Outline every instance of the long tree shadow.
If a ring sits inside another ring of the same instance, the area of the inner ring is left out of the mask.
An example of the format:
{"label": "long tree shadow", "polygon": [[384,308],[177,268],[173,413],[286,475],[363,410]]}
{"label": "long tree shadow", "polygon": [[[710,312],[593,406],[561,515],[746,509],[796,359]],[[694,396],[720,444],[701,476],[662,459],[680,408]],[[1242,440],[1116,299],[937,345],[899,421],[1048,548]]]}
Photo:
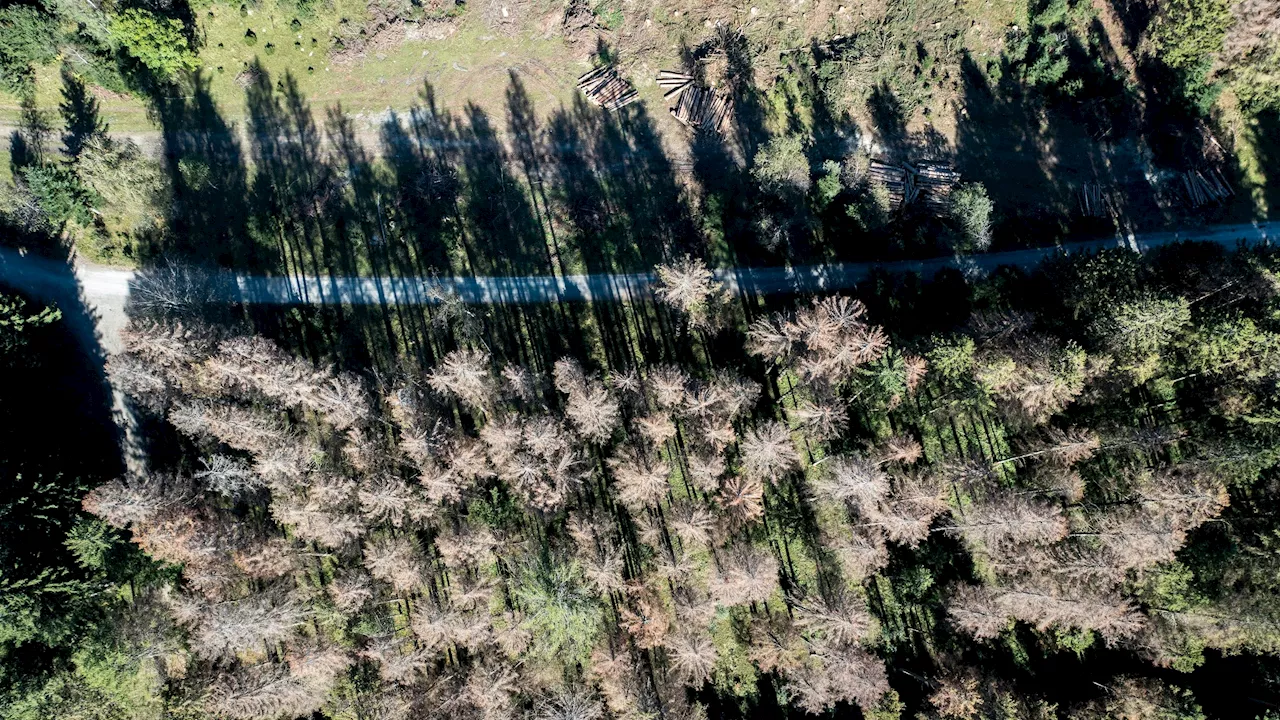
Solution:
{"label": "long tree shadow", "polygon": [[[175,231],[147,250],[153,260],[163,254],[197,264],[288,278],[306,300],[330,301],[332,280],[367,277],[382,301],[366,305],[254,306],[243,311],[251,326],[312,358],[385,372],[430,365],[461,342],[481,342],[497,357],[547,370],[562,353],[584,356],[597,341],[612,367],[691,358],[693,344],[676,341],[682,322],[648,297],[621,296],[626,303],[528,303],[519,288],[499,304],[471,313],[480,325],[459,336],[449,310],[431,306],[449,298],[427,298],[411,279],[427,276],[538,276],[643,272],[685,255],[708,257],[713,264],[776,264],[782,256],[759,243],[755,191],[722,135],[698,132],[694,141],[694,171],[703,192],[682,184],[644,107],[609,113],[580,100],[551,114],[544,126],[517,73],[510,78],[505,129],[474,105],[457,115],[439,109],[429,84],[408,114],[391,114],[381,123],[377,149],[363,146],[361,134],[339,107],[330,109],[322,129],[292,76],[275,78],[255,64],[246,93],[245,147],[237,128],[223,121],[201,78],[188,100],[158,100],[156,113],[165,131],[166,155],[177,199],[168,224]],[[794,260],[816,256],[817,248],[800,248]]]}
{"label": "long tree shadow", "polygon": [[9,146],[11,174],[15,177],[19,176],[24,168],[43,165],[50,150],[49,141],[53,133],[52,123],[48,115],[37,106],[33,97],[25,96],[20,101],[21,109],[19,127],[10,134]]}
{"label": "long tree shadow", "polygon": [[226,122],[209,91],[210,78],[200,73],[193,75],[191,95],[182,97],[159,96],[154,100],[153,111],[162,131],[165,163],[174,193],[169,213],[169,231],[163,238],[139,249],[142,256],[174,255],[197,263],[240,268],[279,269],[273,248],[258,247],[249,231],[247,198],[249,191],[241,142],[235,127]]}

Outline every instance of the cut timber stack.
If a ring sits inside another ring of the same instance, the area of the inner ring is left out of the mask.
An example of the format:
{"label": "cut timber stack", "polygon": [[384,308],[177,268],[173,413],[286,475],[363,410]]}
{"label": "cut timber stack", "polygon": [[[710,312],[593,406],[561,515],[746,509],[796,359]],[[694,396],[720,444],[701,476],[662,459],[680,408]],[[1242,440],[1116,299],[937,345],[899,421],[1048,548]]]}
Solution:
{"label": "cut timber stack", "polygon": [[883,186],[888,192],[891,204],[894,209],[900,208],[915,198],[914,177],[904,168],[872,159],[868,171],[868,177],[873,181]]}
{"label": "cut timber stack", "polygon": [[581,76],[578,81],[577,86],[592,103],[608,110],[617,110],[638,99],[638,93],[630,83],[620,77],[612,65],[599,67]]}
{"label": "cut timber stack", "polygon": [[673,116],[685,126],[697,129],[720,132],[732,109],[732,99],[725,93],[696,85],[692,76],[672,71],[659,71],[657,82],[664,91],[665,98],[676,103],[670,110]]}
{"label": "cut timber stack", "polygon": [[1085,183],[1082,187],[1079,194],[1081,213],[1087,217],[1096,217],[1100,218],[1107,217],[1113,214],[1109,192],[1104,191],[1104,187],[1098,183]]}
{"label": "cut timber stack", "polygon": [[657,83],[664,91],[664,99],[671,101],[676,100],[684,90],[691,86],[694,80],[693,76],[687,74],[671,71],[663,70],[658,72]]}
{"label": "cut timber stack", "polygon": [[1210,168],[1203,171],[1197,170],[1188,171],[1179,176],[1190,207],[1197,208],[1210,203],[1224,200],[1234,194],[1232,190],[1218,170]]}
{"label": "cut timber stack", "polygon": [[937,162],[924,162],[916,166],[906,163],[895,165],[878,160],[872,160],[867,175],[872,181],[884,186],[888,192],[891,204],[895,209],[910,204],[919,199],[935,214],[944,215],[949,213],[951,192],[960,179],[960,175],[949,163]]}
{"label": "cut timber stack", "polygon": [[938,162],[924,162],[914,169],[907,163],[906,168],[914,174],[914,185],[917,193],[929,209],[939,216],[948,214],[950,210],[950,194],[960,180],[960,173],[956,171],[950,163]]}

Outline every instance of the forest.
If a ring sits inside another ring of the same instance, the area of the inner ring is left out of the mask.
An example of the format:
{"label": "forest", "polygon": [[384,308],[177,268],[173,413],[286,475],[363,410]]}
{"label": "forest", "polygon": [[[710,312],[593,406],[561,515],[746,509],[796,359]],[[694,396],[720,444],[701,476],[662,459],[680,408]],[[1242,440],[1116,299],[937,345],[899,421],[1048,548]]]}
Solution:
{"label": "forest", "polygon": [[[2,720],[722,720],[817,717],[880,720],[1278,720],[1280,711],[1280,328],[1280,255],[1269,241],[1222,240],[1232,227],[1265,239],[1280,182],[1280,7],[1272,0],[888,2],[871,6],[531,0],[458,3],[337,0],[21,0],[0,6],[0,130],[10,135],[0,191],[0,654]],[[651,79],[659,63],[734,101],[724,127],[679,127]],[[596,297],[464,295],[450,288],[514,278],[540,289],[594,277]],[[614,71],[641,100],[610,111],[574,89],[579,72]],[[409,292],[362,303],[323,298],[341,279]],[[947,194],[918,196],[895,174],[954,178]],[[248,291],[273,282],[322,294],[284,302]],[[783,270],[779,287],[750,282],[750,271]],[[907,273],[880,262],[937,262]]]}
{"label": "forest", "polygon": [[[733,717],[745,714],[861,712],[867,718],[1158,718],[1263,717],[1276,680],[1275,557],[1275,385],[1280,343],[1275,327],[1280,260],[1270,251],[1183,244],[1143,256],[1120,250],[1050,262],[1033,273],[1002,272],[984,281],[884,279],[858,291],[749,308],[730,302],[704,265],[691,257],[663,267],[650,311],[673,335],[650,346],[633,308],[621,309],[630,346],[617,358],[592,347],[578,358],[490,344],[492,316],[438,310],[429,365],[375,375],[314,364],[236,321],[213,325],[179,292],[135,315],[106,371],[135,407],[150,452],[84,495],[84,513],[6,528],[8,563],[48,563],[43,574],[6,588],[6,677],[23,693],[5,707],[9,717],[484,717]],[[8,306],[10,372],[34,376],[57,368],[21,364],[16,342],[49,342],[58,313]],[[15,540],[34,531],[62,537],[63,552]],[[33,481],[31,503],[69,490]],[[43,674],[30,665],[30,647],[43,647]]]}

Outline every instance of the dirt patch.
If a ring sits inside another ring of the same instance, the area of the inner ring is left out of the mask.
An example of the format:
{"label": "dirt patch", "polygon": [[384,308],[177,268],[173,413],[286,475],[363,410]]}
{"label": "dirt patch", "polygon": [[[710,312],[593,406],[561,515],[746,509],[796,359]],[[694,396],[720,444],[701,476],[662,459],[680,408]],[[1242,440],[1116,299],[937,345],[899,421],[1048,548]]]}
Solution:
{"label": "dirt patch", "polygon": [[404,34],[404,41],[421,41],[428,40],[437,41],[446,39],[457,32],[457,26],[455,22],[447,20],[430,20],[419,23],[407,24]]}
{"label": "dirt patch", "polygon": [[552,11],[544,15],[538,25],[541,38],[550,38],[561,34],[561,29],[564,17],[563,11]]}
{"label": "dirt patch", "polygon": [[89,85],[90,92],[96,97],[103,100],[126,101],[133,97],[125,93],[121,93],[113,91],[95,84],[96,85]]}
{"label": "dirt patch", "polygon": [[262,73],[257,65],[253,65],[247,67],[235,76],[235,82],[240,88],[247,89],[258,81]]}
{"label": "dirt patch", "polygon": [[511,2],[507,0],[486,0],[480,4],[478,16],[482,18],[485,25],[489,30],[506,36],[513,36],[519,31],[519,18],[522,14],[519,3]]}
{"label": "dirt patch", "polygon": [[456,22],[451,19],[431,18],[421,21],[407,20],[388,9],[374,3],[369,5],[370,19],[363,24],[344,24],[338,38],[338,46],[330,55],[331,63],[339,66],[348,65],[371,56],[381,60],[397,49],[405,42],[411,40],[444,40],[456,32]]}
{"label": "dirt patch", "polygon": [[594,50],[597,41],[598,31],[597,19],[589,3],[585,0],[571,0],[565,8],[561,24],[561,31],[566,43],[575,53],[588,52]]}
{"label": "dirt patch", "polygon": [[[561,14],[560,3],[550,3],[546,0],[472,0],[468,5],[468,16],[480,20],[486,30],[492,34],[508,37],[526,36],[533,37],[550,37],[549,30],[557,28]],[[553,14],[555,19],[549,29],[547,22],[549,13]],[[554,4],[554,12],[550,11]]]}
{"label": "dirt patch", "polygon": [[[386,55],[387,51],[397,48],[406,40],[408,32],[408,23],[400,21],[394,21],[378,25],[376,30],[369,32],[363,29],[350,40],[344,40],[341,48],[331,53],[330,58],[331,63],[336,66],[350,65],[371,55],[377,57]],[[376,24],[370,23],[371,28]]]}

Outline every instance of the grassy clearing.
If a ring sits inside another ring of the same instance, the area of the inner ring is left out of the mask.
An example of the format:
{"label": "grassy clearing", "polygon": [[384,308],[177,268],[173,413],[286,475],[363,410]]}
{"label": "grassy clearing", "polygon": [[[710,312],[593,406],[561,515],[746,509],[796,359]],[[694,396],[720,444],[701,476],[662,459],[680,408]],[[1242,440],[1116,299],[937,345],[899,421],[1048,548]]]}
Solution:
{"label": "grassy clearing", "polygon": [[[403,111],[422,100],[424,82],[435,88],[435,100],[442,108],[460,111],[472,103],[491,112],[504,106],[507,75],[512,69],[521,73],[541,101],[559,105],[572,97],[574,77],[587,67],[584,58],[572,58],[560,37],[523,34],[511,36],[494,33],[477,19],[424,25],[406,38],[404,30],[384,30],[384,38],[375,37],[363,53],[337,53],[334,39],[344,25],[362,23],[367,12],[364,3],[338,0],[312,17],[299,17],[294,9],[268,1],[242,15],[234,5],[214,4],[200,11],[199,32],[205,41],[199,56],[210,95],[223,114],[233,121],[247,116],[244,72],[255,62],[276,79],[291,77],[319,109],[340,105],[344,113],[376,127],[388,109]],[[99,93],[102,113],[116,132],[135,132],[155,129],[142,102],[135,98]],[[39,69],[37,103],[44,108],[56,108],[62,88],[56,65]],[[19,117],[16,99],[0,94],[0,122],[15,123]]]}
{"label": "grassy clearing", "polygon": [[[1120,119],[1142,116],[1135,95],[1117,85],[1127,75],[1099,44],[1096,10],[1083,1],[1032,14],[1026,0],[892,0],[851,8],[828,2],[771,2],[735,9],[673,1],[599,6],[604,30],[563,34],[563,8],[550,0],[483,0],[457,17],[374,28],[364,2],[334,0],[305,15],[285,0],[269,0],[253,7],[217,2],[197,9],[201,86],[190,90],[188,113],[166,129],[190,127],[210,107],[239,140],[232,151],[253,191],[267,174],[278,190],[300,182],[289,173],[263,173],[259,166],[301,114],[311,119],[315,131],[291,144],[303,155],[319,155],[340,175],[360,165],[373,169],[384,193],[415,194],[384,160],[350,162],[340,142],[375,156],[390,152],[384,138],[394,116],[408,137],[417,131],[411,111],[435,108],[449,127],[432,139],[452,143],[516,141],[514,99],[531,107],[538,154],[557,162],[553,184],[518,168],[494,173],[492,165],[517,165],[513,151],[467,161],[462,150],[447,159],[460,184],[475,186],[460,202],[468,217],[446,229],[444,243],[411,245],[407,259],[442,251],[453,270],[498,272],[512,247],[527,260],[535,234],[549,247],[549,265],[529,272],[564,273],[630,271],[652,267],[642,222],[627,222],[619,210],[652,193],[641,174],[678,189],[655,203],[674,207],[678,194],[718,266],[887,258],[901,251],[932,255],[947,223],[909,219],[880,236],[867,227],[850,242],[844,212],[813,213],[814,237],[800,252],[783,257],[764,236],[792,218],[765,217],[750,185],[734,177],[773,136],[802,137],[812,170],[846,158],[856,145],[903,161],[935,156],[954,160],[966,181],[986,184],[995,199],[995,249],[1037,246],[1074,234],[1112,231],[1111,224],[1078,217],[1078,194],[1083,182],[1098,182],[1124,196],[1120,211],[1136,230],[1263,217],[1275,203],[1266,190],[1266,129],[1235,120],[1243,187],[1235,206],[1188,212],[1167,200],[1167,181],[1188,159],[1171,152],[1153,160],[1150,132]],[[737,88],[736,132],[700,160],[690,134],[669,116],[654,73],[687,63],[709,84]],[[353,272],[376,272],[368,248],[423,219],[399,217],[399,231],[372,231],[383,221],[367,201],[352,202],[364,223],[360,234],[317,247],[286,242],[296,227],[255,227],[264,249],[283,249],[287,267],[328,266],[354,258]],[[640,92],[642,102],[620,115],[621,125],[640,117],[644,136],[620,137],[608,120],[583,111],[573,83],[596,52],[614,59]],[[191,156],[196,146],[159,135],[156,116],[139,99],[97,92],[100,114],[112,133],[131,136],[153,155]],[[489,247],[465,244],[475,221],[497,225],[494,197],[502,197],[502,213],[525,212],[516,242],[508,227],[488,233]],[[37,104],[57,124],[62,91],[58,68],[53,64],[39,70]],[[18,123],[16,101],[0,97],[0,125]],[[1097,97],[1079,97],[1057,88],[1095,86]],[[564,117],[570,120],[568,133],[547,143]],[[639,155],[661,155],[657,174]],[[126,260],[128,239],[109,243]],[[1043,79],[1062,64],[1061,83]],[[585,147],[596,156],[574,167]],[[1097,68],[1081,61],[1099,56]]]}
{"label": "grassy clearing", "polygon": [[[202,75],[217,106],[230,121],[247,116],[243,74],[255,62],[278,80],[290,76],[318,110],[340,105],[346,115],[376,127],[388,109],[402,111],[422,100],[424,82],[430,84],[440,107],[459,111],[471,104],[493,114],[505,105],[504,86],[509,71],[520,73],[543,112],[571,101],[575,76],[589,67],[588,55],[600,46],[616,57],[653,109],[665,106],[652,76],[661,68],[678,66],[683,52],[704,60],[708,82],[725,83],[727,67],[714,48],[720,22],[741,33],[754,60],[752,82],[769,89],[788,62],[789,53],[834,35],[881,34],[902,45],[901,57],[916,56],[910,45],[919,44],[927,74],[936,55],[953,67],[939,67],[943,75],[955,76],[954,52],[961,48],[983,58],[1000,51],[1005,28],[1027,14],[1020,0],[971,0],[963,13],[920,11],[900,3],[852,8],[832,2],[787,2],[762,0],[738,9],[686,2],[600,5],[600,37],[566,38],[561,35],[562,5],[545,1],[473,3],[460,16],[418,25],[394,26],[375,33],[359,51],[344,49],[339,37],[351,37],[369,21],[367,4],[356,0],[332,0],[302,14],[293,3],[270,0],[257,4],[211,3],[196,10]],[[155,129],[142,100],[100,91],[101,112],[117,133],[144,132]],[[783,132],[795,120],[785,100],[795,94],[783,82],[766,102],[771,129]],[[61,89],[57,63],[37,70],[37,101],[44,109],[57,107]],[[0,92],[0,123],[16,124],[19,113],[17,100]],[[939,96],[930,108],[933,118],[947,115],[948,98]],[[853,94],[866,96],[869,85]],[[664,130],[677,130],[673,121]]]}

